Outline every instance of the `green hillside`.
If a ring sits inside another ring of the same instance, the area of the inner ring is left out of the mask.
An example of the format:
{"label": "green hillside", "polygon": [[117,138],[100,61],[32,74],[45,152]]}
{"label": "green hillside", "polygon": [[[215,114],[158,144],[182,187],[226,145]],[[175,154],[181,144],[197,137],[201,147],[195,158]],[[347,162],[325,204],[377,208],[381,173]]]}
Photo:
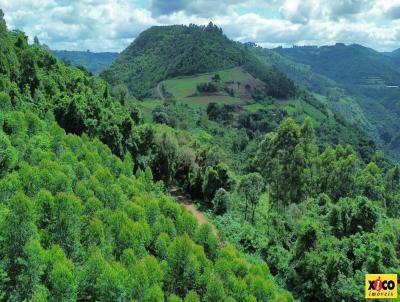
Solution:
{"label": "green hillside", "polygon": [[78,51],[56,50],[52,50],[53,55],[66,62],[72,65],[77,66],[82,66],[92,73],[97,75],[103,70],[109,67],[112,61],[117,57],[118,53],[106,52],[100,53],[88,51]]}
{"label": "green hillside", "polygon": [[[335,81],[340,88],[353,100],[351,105],[356,109],[359,121],[364,129],[372,134],[380,145],[394,157],[398,158],[400,153],[399,144],[399,125],[400,115],[398,103],[400,96],[400,91],[398,87],[400,82],[400,70],[396,66],[395,55],[389,56],[356,44],[347,46],[342,44],[338,44],[334,46],[312,47],[276,48],[274,51],[308,67],[314,72]],[[341,94],[328,92],[327,97],[333,99],[340,99]],[[361,110],[354,107],[354,101]],[[345,108],[341,108],[343,113]]]}
{"label": "green hillside", "polygon": [[390,52],[384,52],[383,55],[384,55],[388,58],[386,58],[387,62],[388,62],[397,69],[398,72],[400,69],[400,48]]}
{"label": "green hillside", "polygon": [[320,100],[324,102],[335,111],[338,112],[350,121],[352,121],[367,132],[373,138],[378,142],[380,141],[377,129],[372,125],[370,120],[366,116],[363,110],[356,100],[336,83],[333,79],[318,73],[309,66],[296,62],[291,59],[272,50],[254,46],[249,48],[251,51],[267,64],[270,64],[293,79],[298,83],[319,94],[320,96]]}
{"label": "green hillside", "polygon": [[[209,119],[216,120],[232,126],[245,129],[253,136],[263,135],[268,131],[274,130],[285,117],[290,117],[301,123],[308,117],[312,120],[317,132],[317,138],[320,145],[331,144],[352,144],[358,153],[365,159],[376,149],[371,137],[361,130],[357,122],[357,116],[353,114],[358,108],[350,110],[348,105],[351,101],[344,98],[336,102],[338,106],[346,107],[349,117],[337,110],[325,97],[316,95],[304,90],[299,89],[295,96],[286,100],[272,98],[259,93],[259,89],[264,84],[240,67],[234,68],[192,76],[182,76],[166,80],[160,83],[153,93],[159,96],[159,101],[152,99],[146,99],[138,103],[144,108],[145,116],[151,117],[151,113],[157,121],[163,121],[169,125],[178,127],[179,121],[185,130],[193,128],[202,127],[201,116],[206,110]],[[197,87],[205,83],[212,83],[217,89],[212,92],[200,92]],[[210,119],[210,108],[219,108],[213,113]],[[159,93],[168,105],[162,103]],[[177,102],[183,106],[175,106],[173,102]],[[217,76],[219,81],[212,80]],[[165,113],[168,117],[160,117]],[[193,122],[198,120],[197,125]]]}
{"label": "green hillside", "polygon": [[153,27],[141,33],[128,48],[122,52],[106,71],[102,72],[102,77],[112,85],[122,84],[126,85],[132,94],[140,98],[148,95],[150,89],[156,86],[161,81],[178,76],[191,75],[221,70],[241,66],[248,72],[263,81],[265,85],[265,89],[268,93],[277,97],[286,97],[294,94],[294,84],[282,74],[261,63],[258,59],[250,54],[239,44],[228,39],[222,32],[220,28],[211,23],[207,26],[198,26],[194,25],[186,26],[181,25]]}
{"label": "green hillside", "polygon": [[[184,301],[259,301],[293,301],[292,295],[277,286],[266,265],[261,261],[247,261],[229,244],[219,245],[209,225],[197,225],[196,219],[168,195],[163,182],[154,182],[152,173],[144,158],[145,141],[140,144],[140,133],[147,133],[137,110],[122,99],[114,98],[103,81],[77,68],[66,66],[37,44],[29,46],[25,35],[18,31],[7,32],[4,20],[0,20],[0,274],[0,301]],[[152,153],[162,162],[161,153]],[[142,170],[134,163],[142,162]]]}
{"label": "green hillside", "polygon": [[275,48],[274,51],[287,56],[297,62],[311,66],[314,71],[330,78],[341,84],[369,84],[374,80],[376,84],[395,85],[400,82],[400,73],[393,69],[390,63],[384,61],[384,56],[380,53],[357,44],[347,45],[339,43],[333,46],[326,46],[316,47],[310,46],[287,48]]}

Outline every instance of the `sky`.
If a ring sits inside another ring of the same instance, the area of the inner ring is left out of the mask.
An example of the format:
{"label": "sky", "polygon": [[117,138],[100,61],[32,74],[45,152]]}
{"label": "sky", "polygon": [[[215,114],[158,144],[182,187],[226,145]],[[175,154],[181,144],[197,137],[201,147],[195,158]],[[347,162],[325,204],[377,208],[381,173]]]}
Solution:
{"label": "sky", "polygon": [[187,24],[207,24],[211,21],[221,27],[226,35],[231,39],[243,42],[254,42],[263,47],[270,47],[300,45],[329,45],[338,42],[349,44],[358,43],[382,51],[390,51],[400,47],[400,0],[240,0],[116,0],[0,0],[0,7],[3,11],[9,28],[22,30],[32,39],[36,35],[40,41],[54,49],[104,51],[121,51],[126,47],[144,30],[154,25]]}

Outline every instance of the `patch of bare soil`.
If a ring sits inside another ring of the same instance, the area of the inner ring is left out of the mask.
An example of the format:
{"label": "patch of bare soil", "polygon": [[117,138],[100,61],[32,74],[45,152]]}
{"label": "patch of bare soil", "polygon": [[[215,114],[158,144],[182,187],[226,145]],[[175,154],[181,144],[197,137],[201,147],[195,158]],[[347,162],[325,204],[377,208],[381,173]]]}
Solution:
{"label": "patch of bare soil", "polygon": [[211,225],[213,233],[217,238],[218,239],[219,245],[224,245],[224,243],[221,239],[220,235],[216,227],[206,218],[204,214],[195,207],[192,201],[185,196],[183,194],[177,187],[172,187],[170,191],[171,195],[172,195],[185,207],[187,211],[191,212],[196,219],[199,224],[201,225],[207,223]]}

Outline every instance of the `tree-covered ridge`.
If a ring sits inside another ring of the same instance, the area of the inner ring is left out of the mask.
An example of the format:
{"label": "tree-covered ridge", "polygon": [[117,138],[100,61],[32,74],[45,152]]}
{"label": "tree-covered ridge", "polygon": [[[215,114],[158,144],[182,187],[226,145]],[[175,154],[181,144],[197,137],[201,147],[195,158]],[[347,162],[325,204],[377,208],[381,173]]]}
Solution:
{"label": "tree-covered ridge", "polygon": [[55,50],[50,51],[57,57],[65,62],[75,66],[82,66],[92,73],[97,75],[103,70],[109,67],[112,61],[117,57],[118,53],[108,52],[101,52],[79,51]]}
{"label": "tree-covered ridge", "polygon": [[333,46],[326,46],[316,47],[310,46],[287,48],[276,48],[273,50],[296,61],[311,66],[317,73],[325,75],[339,83],[344,84],[363,84],[371,78],[381,80],[387,85],[395,85],[400,82],[400,72],[395,69],[390,59],[386,57],[382,54],[369,48],[357,44],[347,45],[339,43]]}
{"label": "tree-covered ridge", "polygon": [[161,81],[175,76],[190,75],[221,70],[239,66],[243,66],[247,71],[265,82],[268,93],[278,97],[285,97],[293,95],[295,88],[293,82],[277,71],[265,65],[249,53],[239,44],[228,39],[222,32],[220,28],[211,23],[207,26],[188,25],[160,26],[153,27],[141,33],[129,47],[122,52],[106,71],[102,72],[102,77],[112,85],[123,84],[127,86],[132,94],[139,98],[144,96]]}

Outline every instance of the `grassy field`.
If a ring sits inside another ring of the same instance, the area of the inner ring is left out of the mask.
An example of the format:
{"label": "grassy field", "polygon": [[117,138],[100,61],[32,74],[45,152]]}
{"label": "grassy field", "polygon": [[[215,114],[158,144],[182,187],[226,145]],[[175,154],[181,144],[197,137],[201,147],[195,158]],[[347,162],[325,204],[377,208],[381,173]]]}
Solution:
{"label": "grassy field", "polygon": [[[210,102],[214,102],[224,104],[238,104],[245,105],[250,97],[245,90],[245,85],[248,84],[253,86],[259,84],[258,80],[254,79],[251,75],[247,73],[240,67],[193,76],[175,78],[164,81],[163,84],[166,90],[173,95],[176,100],[186,103],[196,108],[205,108]],[[217,73],[219,75],[222,83],[228,87],[233,89],[235,93],[235,97],[229,96],[226,92],[222,91],[217,93],[208,95],[195,95],[197,91],[196,88],[197,84],[201,83],[210,82],[212,77]]]}
{"label": "grassy field", "polygon": [[243,107],[246,111],[254,113],[261,109],[266,109],[271,110],[279,108],[275,102],[271,104],[255,103],[254,103],[247,105],[243,106]]}
{"label": "grassy field", "polygon": [[144,120],[147,122],[151,122],[152,120],[152,110],[157,106],[162,104],[162,101],[159,99],[145,99],[141,102],[139,102],[139,104],[142,108],[143,110]]}

